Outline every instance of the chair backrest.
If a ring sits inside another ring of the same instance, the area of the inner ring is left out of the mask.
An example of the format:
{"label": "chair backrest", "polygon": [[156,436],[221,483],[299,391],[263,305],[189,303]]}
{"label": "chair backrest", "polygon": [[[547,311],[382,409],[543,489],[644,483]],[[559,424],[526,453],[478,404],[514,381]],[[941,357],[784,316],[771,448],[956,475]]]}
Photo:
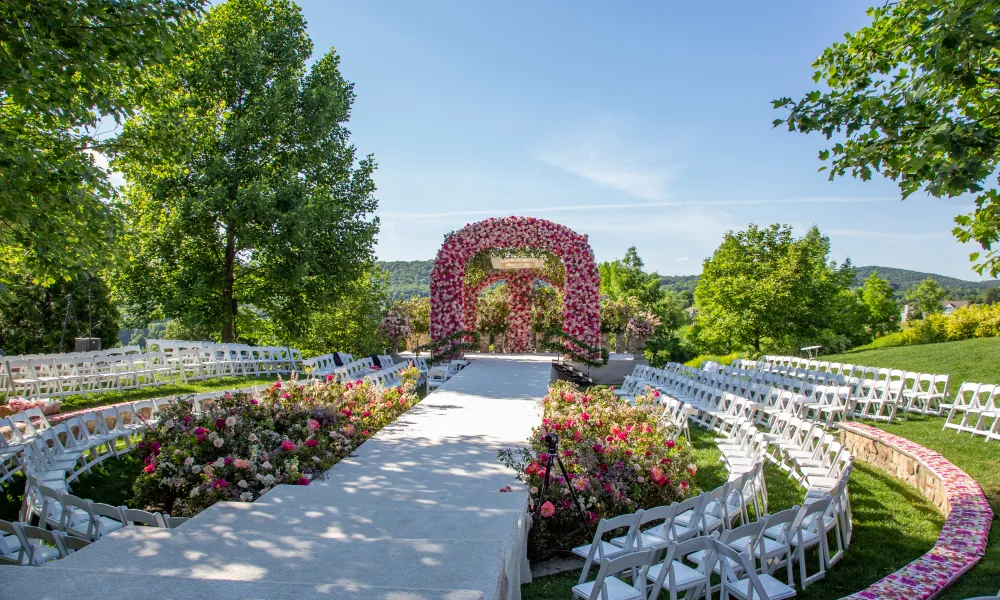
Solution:
{"label": "chair backrest", "polygon": [[588,600],[609,600],[608,592],[605,579],[623,571],[637,569],[638,574],[632,583],[635,594],[628,597],[640,600],[647,600],[646,573],[656,551],[652,550],[644,550],[624,555],[617,558],[602,560],[599,571]]}
{"label": "chair backrest", "polygon": [[119,509],[124,519],[126,525],[135,526],[133,525],[158,527],[162,528],[166,526],[160,513],[154,513],[137,509],[131,509],[125,506],[120,506]]}
{"label": "chair backrest", "polygon": [[607,558],[604,553],[605,545],[601,543],[605,535],[611,535],[622,529],[626,529],[626,538],[623,545],[623,551],[635,548],[635,538],[643,511],[641,509],[635,513],[621,515],[611,518],[601,519],[598,524],[586,558],[583,572],[588,573],[595,560],[602,564]]}
{"label": "chair backrest", "polygon": [[696,552],[702,553],[695,570],[709,578],[714,569],[716,562],[715,543],[718,538],[718,533],[714,533],[710,536],[699,536],[680,542],[671,542],[667,549],[660,572],[649,593],[649,598],[654,599],[659,597],[659,592],[663,589],[671,590],[677,588],[676,575],[676,570],[670,567],[673,561],[682,561],[687,556]]}
{"label": "chair backrest", "polygon": [[47,561],[47,557],[44,551],[46,547],[38,543],[43,542],[56,549],[57,553],[50,558],[63,558],[68,555],[63,542],[65,538],[65,534],[55,531],[48,530],[38,527],[22,524],[20,528],[28,545],[28,563],[34,566],[43,566]]}
{"label": "chair backrest", "polygon": [[27,559],[28,544],[18,523],[0,520],[0,564],[5,564],[20,565],[25,563]]}
{"label": "chair backrest", "polygon": [[770,600],[771,597],[757,574],[753,559],[745,552],[738,552],[723,543],[716,541],[713,546],[721,569],[721,580],[722,597],[731,597],[728,592],[733,587],[742,590],[746,589],[741,583],[735,567],[739,566],[740,570],[749,580],[749,594],[743,595],[749,600]]}

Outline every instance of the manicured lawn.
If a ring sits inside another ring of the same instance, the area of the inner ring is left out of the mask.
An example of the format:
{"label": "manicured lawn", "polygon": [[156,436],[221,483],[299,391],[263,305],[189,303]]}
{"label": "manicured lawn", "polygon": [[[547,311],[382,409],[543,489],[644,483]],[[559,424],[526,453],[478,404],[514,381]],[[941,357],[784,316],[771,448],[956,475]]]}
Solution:
{"label": "manicured lawn", "polygon": [[957,390],[962,381],[968,381],[980,383],[1000,383],[1000,337],[910,346],[903,346],[854,351],[842,354],[820,356],[821,360],[834,362],[845,362],[858,365],[900,369],[919,372],[946,374],[950,375],[950,389]]}
{"label": "manicured lawn", "polygon": [[[851,546],[843,559],[827,572],[826,578],[799,592],[796,598],[811,600],[833,600],[864,588],[920,556],[932,547],[943,522],[941,515],[913,489],[883,472],[858,463],[854,470],[850,489],[854,519],[854,532]],[[711,489],[725,482],[725,470],[718,461],[718,452],[712,437],[707,431],[692,429],[694,453],[699,469],[695,482],[701,489]],[[769,465],[766,470],[770,512],[776,512],[802,502],[803,490],[778,469]],[[579,571],[539,579],[522,588],[522,596],[527,600],[550,600],[570,598],[570,588],[578,581]],[[806,556],[811,573],[816,572],[817,556]]]}

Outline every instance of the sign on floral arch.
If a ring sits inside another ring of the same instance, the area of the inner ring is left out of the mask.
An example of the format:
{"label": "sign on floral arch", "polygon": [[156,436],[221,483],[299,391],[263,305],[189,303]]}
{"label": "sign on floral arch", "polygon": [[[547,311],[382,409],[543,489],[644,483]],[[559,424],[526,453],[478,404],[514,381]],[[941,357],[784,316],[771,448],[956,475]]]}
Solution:
{"label": "sign on floral arch", "polygon": [[[568,354],[595,360],[599,358],[600,327],[599,304],[599,274],[588,239],[566,227],[543,219],[513,216],[502,218],[494,218],[472,224],[448,235],[436,258],[430,277],[431,315],[430,331],[432,339],[439,344],[439,354],[446,354],[448,344],[460,345],[462,332],[468,330],[470,309],[475,314],[475,300],[470,296],[479,293],[480,285],[470,287],[465,284],[466,265],[477,253],[494,249],[536,249],[548,252],[560,259],[565,267],[565,280],[563,284],[563,347]],[[491,275],[492,282],[504,279],[512,284],[512,313],[524,314],[531,282],[537,277],[536,273],[518,273],[514,270]],[[526,346],[516,339],[530,335],[530,306],[528,306],[528,320],[515,318],[513,322],[514,348]]]}

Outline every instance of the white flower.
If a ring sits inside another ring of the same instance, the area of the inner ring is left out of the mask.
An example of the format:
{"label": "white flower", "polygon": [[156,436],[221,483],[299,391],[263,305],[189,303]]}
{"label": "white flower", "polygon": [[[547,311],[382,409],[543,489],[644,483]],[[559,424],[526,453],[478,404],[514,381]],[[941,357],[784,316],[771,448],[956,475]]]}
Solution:
{"label": "white flower", "polygon": [[242,479],[237,482],[237,485],[241,488],[246,489],[249,484],[244,480]]}
{"label": "white flower", "polygon": [[314,462],[318,463],[322,460],[320,458],[316,456],[312,456],[311,458]]}
{"label": "white flower", "polygon": [[258,438],[254,433],[250,433],[248,437],[248,440],[253,443],[257,442]]}
{"label": "white flower", "polygon": [[272,467],[272,465],[267,461],[263,462],[260,467],[266,470],[270,470]]}
{"label": "white flower", "polygon": [[175,423],[174,419],[168,419],[164,424],[164,425],[166,429],[170,429],[174,427]]}
{"label": "white flower", "polygon": [[189,467],[193,465],[194,461],[194,457],[187,457],[184,461],[184,465]]}
{"label": "white flower", "polygon": [[223,457],[218,457],[212,464],[213,467],[217,468],[221,468],[225,466],[225,462]]}
{"label": "white flower", "polygon": [[200,465],[193,465],[191,471],[196,474],[200,472],[201,472],[202,468]]}
{"label": "white flower", "polygon": [[221,448],[224,444],[224,440],[221,438],[217,438],[213,441],[213,445],[217,448]]}
{"label": "white flower", "polygon": [[253,493],[251,492],[243,492],[239,497],[240,501],[247,502],[251,501],[253,498]]}
{"label": "white flower", "polygon": [[638,483],[644,483],[645,481],[644,477],[641,476],[637,478]]}
{"label": "white flower", "polygon": [[230,416],[226,418],[225,423],[226,426],[231,427],[235,425],[237,421],[236,417],[234,416]]}
{"label": "white flower", "polygon": [[530,489],[530,493],[535,495],[538,494],[539,491],[537,487],[533,487]]}
{"label": "white flower", "polygon": [[197,497],[200,493],[200,487],[197,486],[193,488],[192,489],[190,493],[190,497],[193,498]]}

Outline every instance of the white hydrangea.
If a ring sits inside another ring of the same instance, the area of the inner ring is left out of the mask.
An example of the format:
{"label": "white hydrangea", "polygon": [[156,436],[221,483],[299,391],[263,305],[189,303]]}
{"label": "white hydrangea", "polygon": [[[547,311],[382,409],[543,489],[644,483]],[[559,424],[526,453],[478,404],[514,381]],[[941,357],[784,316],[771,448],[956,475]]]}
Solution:
{"label": "white hydrangea", "polygon": [[241,489],[246,489],[249,484],[244,480],[242,479],[237,482],[238,487],[243,488]]}
{"label": "white hydrangea", "polygon": [[224,444],[224,440],[220,437],[218,438],[217,438],[213,441],[213,445],[217,448],[221,448]]}
{"label": "white hydrangea", "polygon": [[241,494],[240,493],[239,500],[244,502],[248,502],[253,500],[253,493],[251,492],[245,492]]}
{"label": "white hydrangea", "polygon": [[200,495],[200,487],[197,486],[191,489],[190,496],[192,498],[194,498]]}

